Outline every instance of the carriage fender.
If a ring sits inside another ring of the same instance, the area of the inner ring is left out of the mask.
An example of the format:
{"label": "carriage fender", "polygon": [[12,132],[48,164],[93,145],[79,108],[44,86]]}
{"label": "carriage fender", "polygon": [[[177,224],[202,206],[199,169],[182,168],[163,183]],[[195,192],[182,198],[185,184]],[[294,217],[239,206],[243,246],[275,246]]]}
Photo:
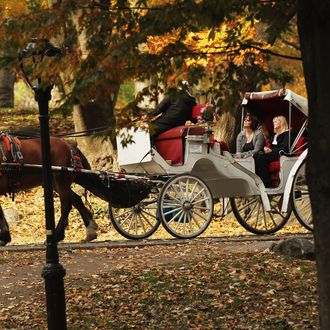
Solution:
{"label": "carriage fender", "polygon": [[236,161],[229,152],[225,151],[224,150],[223,154],[230,163],[232,165],[243,172],[248,175],[254,180],[257,187],[259,188],[260,194],[261,199],[265,209],[268,213],[271,209],[269,199],[267,194],[265,190],[267,190],[266,189],[262,181],[259,176],[247,169]]}
{"label": "carriage fender", "polygon": [[298,169],[302,162],[306,159],[308,151],[308,149],[307,149],[303,151],[303,152],[299,157],[292,168],[288,176],[284,191],[283,198],[282,207],[281,212],[287,212],[288,207],[290,199],[292,186],[294,178]]}

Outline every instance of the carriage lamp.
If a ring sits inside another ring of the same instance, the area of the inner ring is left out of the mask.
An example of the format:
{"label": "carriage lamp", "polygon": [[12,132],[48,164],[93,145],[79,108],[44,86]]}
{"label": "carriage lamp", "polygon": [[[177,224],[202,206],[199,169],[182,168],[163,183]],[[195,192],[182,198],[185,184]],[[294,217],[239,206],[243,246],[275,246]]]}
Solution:
{"label": "carriage lamp", "polygon": [[42,154],[42,169],[44,193],[45,216],[46,230],[46,263],[42,273],[45,281],[46,302],[48,329],[67,329],[64,282],[65,270],[59,262],[59,257],[55,232],[54,205],[50,150],[49,127],[49,102],[51,99],[51,92],[54,82],[49,73],[50,69],[49,63],[50,59],[59,59],[62,50],[56,47],[46,39],[38,39],[36,38],[31,40],[19,56],[22,71],[27,83],[33,90],[38,104],[39,112],[40,131]]}

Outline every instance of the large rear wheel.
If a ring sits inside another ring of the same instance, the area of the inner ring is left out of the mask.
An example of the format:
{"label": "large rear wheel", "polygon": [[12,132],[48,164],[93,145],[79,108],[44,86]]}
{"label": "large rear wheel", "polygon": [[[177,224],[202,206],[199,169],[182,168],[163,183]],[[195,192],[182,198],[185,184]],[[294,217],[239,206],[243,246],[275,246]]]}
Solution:
{"label": "large rear wheel", "polygon": [[300,165],[294,178],[291,193],[292,208],[296,217],[302,226],[311,231],[313,231],[313,224],[311,204],[309,194],[306,178],[306,160],[304,160],[301,165]]}
{"label": "large rear wheel", "polygon": [[281,213],[282,195],[270,195],[271,212],[266,212],[265,210],[260,196],[255,196],[240,198],[231,198],[231,202],[232,210],[236,218],[241,225],[247,230],[255,234],[270,234],[274,233],[282,228],[285,224],[289,218],[292,210],[291,209],[286,213]]}
{"label": "large rear wheel", "polygon": [[166,182],[161,192],[158,205],[158,212],[164,227],[172,236],[179,238],[195,238],[204,232],[212,219],[213,213],[213,201],[211,192],[207,185],[199,178],[193,175],[187,174],[183,174],[174,177]]}

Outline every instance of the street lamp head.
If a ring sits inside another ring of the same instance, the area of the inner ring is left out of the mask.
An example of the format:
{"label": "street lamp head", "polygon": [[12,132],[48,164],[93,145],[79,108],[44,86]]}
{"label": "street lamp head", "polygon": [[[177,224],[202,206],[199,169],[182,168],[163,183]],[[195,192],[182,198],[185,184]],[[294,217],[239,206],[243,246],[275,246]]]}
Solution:
{"label": "street lamp head", "polygon": [[[41,63],[43,62],[44,58],[59,57],[62,53],[61,49],[53,45],[48,39],[40,38],[33,38],[21,52],[19,56],[20,64],[23,74],[29,86],[34,90],[40,89],[41,80],[40,75],[42,70],[40,70]],[[29,61],[29,64],[24,63]],[[47,84],[52,85],[53,83]],[[33,83],[30,82],[33,81]]]}
{"label": "street lamp head", "polygon": [[22,51],[21,54],[21,58],[26,58],[30,57],[41,56],[41,60],[43,60],[44,56],[45,56],[49,57],[60,56],[62,52],[60,48],[55,47],[48,39],[43,39],[33,38]]}

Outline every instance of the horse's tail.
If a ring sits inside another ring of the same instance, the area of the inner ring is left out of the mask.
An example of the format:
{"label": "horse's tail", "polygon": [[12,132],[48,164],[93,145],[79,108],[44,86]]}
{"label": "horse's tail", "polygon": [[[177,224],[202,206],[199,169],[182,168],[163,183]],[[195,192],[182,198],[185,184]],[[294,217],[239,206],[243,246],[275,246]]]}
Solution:
{"label": "horse's tail", "polygon": [[[75,176],[74,181],[76,183],[100,198],[106,201],[110,200],[109,199],[109,193],[100,177],[98,175],[91,173],[84,173],[78,172]],[[67,141],[71,148],[74,155],[78,156],[81,162],[82,168],[90,170],[91,166],[86,157],[78,147],[76,143],[70,140]]]}
{"label": "horse's tail", "polygon": [[[91,173],[86,173],[78,172],[75,177],[74,182],[91,192],[96,196],[110,203],[114,207],[129,207],[136,204],[148,196],[151,190],[151,186],[147,184],[140,182],[127,181],[127,180],[122,181],[111,178],[101,178],[99,175]],[[92,169],[87,159],[77,146],[77,145],[70,143],[73,150],[81,159],[81,163],[84,169]]]}

